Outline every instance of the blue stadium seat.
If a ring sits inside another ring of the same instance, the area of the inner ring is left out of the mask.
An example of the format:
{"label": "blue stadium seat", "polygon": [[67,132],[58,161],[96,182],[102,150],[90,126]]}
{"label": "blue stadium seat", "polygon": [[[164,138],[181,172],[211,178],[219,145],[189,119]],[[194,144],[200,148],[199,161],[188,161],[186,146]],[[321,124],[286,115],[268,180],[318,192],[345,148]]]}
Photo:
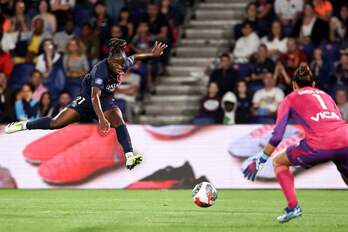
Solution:
{"label": "blue stadium seat", "polygon": [[9,86],[13,89],[19,89],[21,85],[28,82],[30,78],[31,72],[35,69],[35,65],[32,63],[23,63],[19,64],[16,64],[14,67],[12,75],[10,79],[9,80]]}

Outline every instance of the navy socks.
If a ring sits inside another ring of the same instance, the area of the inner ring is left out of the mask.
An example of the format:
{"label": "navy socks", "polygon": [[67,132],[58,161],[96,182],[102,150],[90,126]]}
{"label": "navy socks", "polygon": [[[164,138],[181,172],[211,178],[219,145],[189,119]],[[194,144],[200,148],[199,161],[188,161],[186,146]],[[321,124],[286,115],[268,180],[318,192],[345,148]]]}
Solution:
{"label": "navy socks", "polygon": [[31,120],[27,122],[26,126],[28,130],[37,129],[44,129],[49,130],[47,129],[52,129],[50,125],[50,123],[52,119],[51,117],[45,117],[34,120]]}
{"label": "navy socks", "polygon": [[121,125],[116,128],[115,128],[118,140],[121,145],[123,149],[124,153],[133,152],[133,150],[130,137],[127,128],[125,124]]}

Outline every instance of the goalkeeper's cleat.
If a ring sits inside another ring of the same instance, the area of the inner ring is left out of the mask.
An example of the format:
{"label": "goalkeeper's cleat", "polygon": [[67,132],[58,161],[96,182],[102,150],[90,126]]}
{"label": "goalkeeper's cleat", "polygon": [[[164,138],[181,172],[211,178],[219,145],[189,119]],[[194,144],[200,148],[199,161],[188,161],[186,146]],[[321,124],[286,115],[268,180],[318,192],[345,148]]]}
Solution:
{"label": "goalkeeper's cleat", "polygon": [[5,133],[8,134],[9,134],[21,131],[26,130],[26,121],[20,121],[16,122],[13,122],[9,124],[5,127]]}
{"label": "goalkeeper's cleat", "polygon": [[288,208],[290,207],[285,208],[284,213],[284,214],[278,217],[277,218],[278,222],[283,224],[289,221],[298,217],[302,216],[302,211],[300,206],[298,205],[294,208]]}
{"label": "goalkeeper's cleat", "polygon": [[127,157],[126,164],[127,169],[131,170],[132,169],[136,166],[140,164],[143,160],[143,156],[139,154],[134,154],[134,155]]}

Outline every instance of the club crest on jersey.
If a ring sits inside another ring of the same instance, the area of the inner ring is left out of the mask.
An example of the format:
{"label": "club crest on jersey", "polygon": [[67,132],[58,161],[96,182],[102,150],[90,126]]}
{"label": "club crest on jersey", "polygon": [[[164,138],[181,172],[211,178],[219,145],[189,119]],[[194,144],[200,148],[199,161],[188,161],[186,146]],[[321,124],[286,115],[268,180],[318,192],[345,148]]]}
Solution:
{"label": "club crest on jersey", "polygon": [[319,120],[326,119],[335,119],[339,120],[341,118],[334,112],[322,111],[324,112],[319,112],[314,116],[311,117],[312,120],[316,122],[319,122]]}

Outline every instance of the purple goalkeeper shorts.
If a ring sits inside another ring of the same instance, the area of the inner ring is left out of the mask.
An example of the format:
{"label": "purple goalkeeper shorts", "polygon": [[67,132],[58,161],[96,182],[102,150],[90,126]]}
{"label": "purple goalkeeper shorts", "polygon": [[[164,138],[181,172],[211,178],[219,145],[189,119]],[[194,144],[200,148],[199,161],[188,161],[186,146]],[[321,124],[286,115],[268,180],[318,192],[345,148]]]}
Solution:
{"label": "purple goalkeeper shorts", "polygon": [[308,146],[305,140],[301,140],[299,144],[288,147],[286,153],[288,158],[292,165],[296,166],[300,166],[307,169],[312,167],[318,164],[324,163],[330,161],[334,162],[337,168],[340,172],[342,174],[346,177],[348,177],[348,147],[336,150],[315,150]]}

